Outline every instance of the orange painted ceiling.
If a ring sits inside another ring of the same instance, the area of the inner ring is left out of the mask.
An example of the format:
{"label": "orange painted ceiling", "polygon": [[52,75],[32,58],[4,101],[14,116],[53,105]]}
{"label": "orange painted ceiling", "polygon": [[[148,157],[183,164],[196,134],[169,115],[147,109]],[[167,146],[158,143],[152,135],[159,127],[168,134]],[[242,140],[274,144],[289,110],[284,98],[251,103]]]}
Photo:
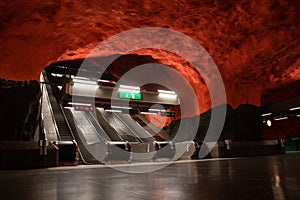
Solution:
{"label": "orange painted ceiling", "polygon": [[[142,27],[163,27],[178,31],[191,37],[206,49],[216,64],[224,80],[228,103],[234,107],[242,103],[260,105],[260,96],[268,89],[272,89],[300,79],[300,0],[266,0],[242,1],[230,0],[225,1],[211,0],[170,0],[128,1],[94,0],[80,1],[63,0],[59,1],[53,0],[41,1],[35,0],[27,2],[21,0],[11,1],[5,0],[0,2],[1,21],[0,26],[1,47],[0,78],[19,80],[38,79],[41,70],[50,63],[60,60],[83,58],[100,42],[111,36],[126,30]],[[159,51],[141,51],[137,54],[149,55],[181,72],[198,91],[197,97],[201,102],[205,102],[202,111],[207,110],[210,106],[207,98],[208,94],[200,78],[195,75],[189,64],[177,56]]]}

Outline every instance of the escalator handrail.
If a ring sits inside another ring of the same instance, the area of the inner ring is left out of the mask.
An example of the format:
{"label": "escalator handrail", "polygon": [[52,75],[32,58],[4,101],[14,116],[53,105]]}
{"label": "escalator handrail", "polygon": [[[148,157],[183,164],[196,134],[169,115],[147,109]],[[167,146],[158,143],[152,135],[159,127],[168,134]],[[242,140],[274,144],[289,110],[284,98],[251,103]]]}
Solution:
{"label": "escalator handrail", "polygon": [[[57,138],[59,139],[57,140],[61,140],[61,138],[59,134],[59,132],[56,121],[55,120],[54,111],[53,113],[52,105],[50,101],[50,100],[47,87],[46,88],[46,84],[43,84],[42,87],[44,87],[43,90],[44,94],[46,98],[47,104],[48,102],[50,112],[51,116],[52,124],[53,122],[54,126]],[[41,77],[44,83],[46,78],[48,83],[47,77],[44,77],[44,73],[43,72]],[[43,101],[43,95],[41,98],[41,101]],[[43,124],[43,121],[42,122]]]}
{"label": "escalator handrail", "polygon": [[[67,119],[62,106],[60,103],[59,106],[61,110],[67,125],[73,139],[74,141],[75,139],[75,137],[73,132]],[[84,158],[80,150],[80,148],[78,148],[78,152],[84,164],[91,164],[93,163],[88,163]]]}
{"label": "escalator handrail", "polygon": [[120,116],[117,115],[119,114],[113,113],[113,116],[117,116],[117,117],[123,124],[124,125],[125,125],[136,138],[139,138],[137,139],[141,142],[143,142],[141,138],[134,133],[136,132],[132,130],[124,121],[125,120],[122,120]]}
{"label": "escalator handrail", "polygon": [[[88,115],[87,120],[89,120],[89,121],[93,126],[94,130],[95,128],[95,133],[98,133],[99,135],[98,131],[97,131],[95,126],[98,126],[103,134],[105,135],[107,141],[111,140],[110,139],[106,133],[103,129],[101,125],[99,123],[95,124],[93,124],[97,122],[97,121],[95,117],[92,113],[89,112],[88,114],[89,116]],[[90,117],[94,120],[92,122],[89,117]]]}
{"label": "escalator handrail", "polygon": [[[119,141],[127,141],[125,140],[124,139],[122,136],[121,137],[115,127],[112,127],[109,123],[107,118],[104,113],[102,113],[106,111],[104,111],[102,112],[100,109],[96,108],[96,114],[98,119],[97,110],[99,114],[99,115],[113,131],[115,131],[117,138],[118,136]],[[97,119],[96,120],[100,122],[98,123],[102,126],[103,126],[101,122]]]}

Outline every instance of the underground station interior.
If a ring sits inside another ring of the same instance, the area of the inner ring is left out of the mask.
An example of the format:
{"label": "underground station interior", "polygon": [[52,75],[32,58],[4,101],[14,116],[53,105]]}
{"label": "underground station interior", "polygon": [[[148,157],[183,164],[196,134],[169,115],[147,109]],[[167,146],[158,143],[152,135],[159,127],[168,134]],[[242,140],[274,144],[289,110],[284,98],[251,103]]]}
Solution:
{"label": "underground station interior", "polygon": [[54,1],[26,3],[18,1],[0,3],[1,17],[0,33],[2,38],[0,77],[1,130],[0,135],[0,199],[277,199],[300,199],[300,77],[300,1],[275,0],[253,1],[158,1],[103,1],[91,0],[84,2]]}

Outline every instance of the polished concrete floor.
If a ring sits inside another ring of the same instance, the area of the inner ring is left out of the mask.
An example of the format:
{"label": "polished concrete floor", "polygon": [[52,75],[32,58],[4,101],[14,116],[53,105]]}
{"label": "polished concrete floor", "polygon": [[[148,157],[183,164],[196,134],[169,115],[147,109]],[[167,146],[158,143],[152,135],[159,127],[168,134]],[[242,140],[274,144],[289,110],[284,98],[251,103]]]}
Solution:
{"label": "polished concrete floor", "polygon": [[47,199],[51,200],[60,199],[82,199],[86,200],[99,199],[109,200],[146,199],[156,200],[157,199],[178,199],[182,200],[187,199],[261,199],[300,199],[300,154],[289,154],[285,155],[232,159],[208,160],[185,162],[176,162],[160,170],[152,172],[139,174],[125,173],[108,167],[100,166],[90,166],[62,167],[45,169],[23,170],[12,170],[0,171],[0,200],[15,199],[36,199],[40,200]]}

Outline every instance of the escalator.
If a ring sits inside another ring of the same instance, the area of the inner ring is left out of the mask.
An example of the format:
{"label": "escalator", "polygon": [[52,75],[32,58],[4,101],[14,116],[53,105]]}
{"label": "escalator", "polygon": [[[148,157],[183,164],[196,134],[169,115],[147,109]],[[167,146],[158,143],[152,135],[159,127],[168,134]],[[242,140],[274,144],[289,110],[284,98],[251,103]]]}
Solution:
{"label": "escalator", "polygon": [[100,124],[108,134],[112,135],[115,139],[117,134],[118,135],[120,140],[125,141],[127,141],[133,143],[140,143],[143,141],[123,123],[115,117],[114,118],[114,113],[110,112],[106,112],[103,108],[97,108],[96,110],[97,114],[97,118]]}
{"label": "escalator", "polygon": [[[76,141],[79,147],[79,158],[78,163],[86,163],[84,164],[98,163],[86,150],[80,142],[75,137],[70,126],[69,121],[73,122],[71,121],[73,120],[68,120],[63,108],[62,108],[61,104],[58,103],[53,93],[52,89],[51,84],[45,84],[48,95],[49,100],[51,107],[52,112],[58,132],[58,138],[61,144],[65,142],[67,143],[74,140]],[[46,72],[44,70],[42,73],[44,81],[44,82],[49,83]]]}
{"label": "escalator", "polygon": [[155,141],[151,134],[148,132],[141,126],[135,121],[133,120],[129,114],[113,113],[116,122],[117,122],[121,125],[122,125],[133,134],[137,136],[142,142],[147,143],[152,143]]}
{"label": "escalator", "polygon": [[150,122],[144,115],[138,114],[139,115],[135,115],[134,118],[139,124],[143,124],[143,127],[156,139],[154,140],[161,141],[168,141],[172,140],[172,139],[168,133],[165,130],[158,127],[157,127]]}
{"label": "escalator", "polygon": [[83,150],[85,154],[92,163],[97,163],[101,162],[103,163],[115,161],[123,161],[127,162],[130,158],[130,151],[131,149],[128,142],[120,141],[112,141],[109,136],[112,135],[110,132],[106,132],[98,122],[95,117],[93,112],[89,111],[77,111],[72,108],[65,108],[65,111],[76,139]]}
{"label": "escalator", "polygon": [[[66,121],[66,120],[62,111],[62,109],[60,105],[57,101],[52,91],[52,88],[50,84],[46,84],[46,87],[50,104],[51,104],[53,114],[57,127],[59,131],[59,137],[58,135],[59,140],[66,141],[71,141],[74,139]],[[42,72],[45,83],[49,83],[49,81],[48,79],[45,71]]]}

